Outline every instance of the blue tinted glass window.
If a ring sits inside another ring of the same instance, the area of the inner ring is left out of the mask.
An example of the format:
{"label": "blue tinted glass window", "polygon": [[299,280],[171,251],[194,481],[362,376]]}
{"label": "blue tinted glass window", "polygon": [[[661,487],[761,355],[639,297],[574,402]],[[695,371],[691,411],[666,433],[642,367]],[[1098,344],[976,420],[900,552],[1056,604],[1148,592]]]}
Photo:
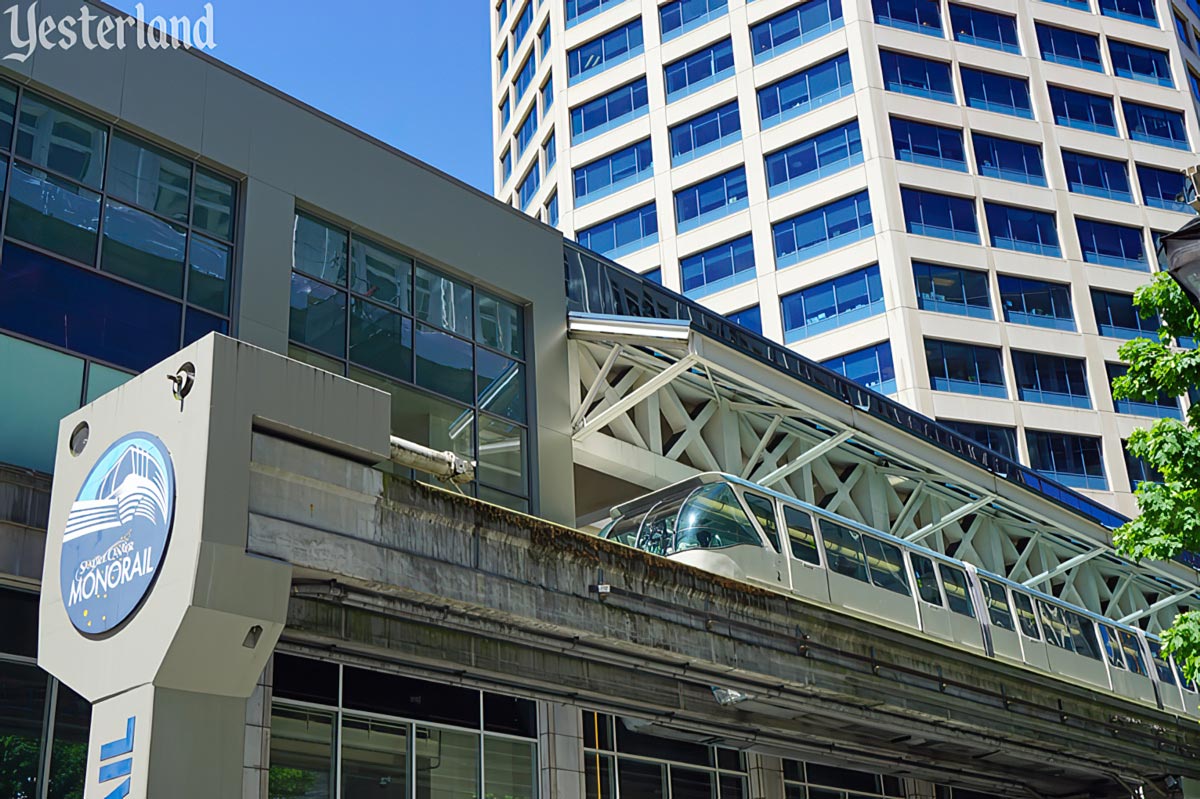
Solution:
{"label": "blue tinted glass window", "polygon": [[1122,441],[1122,446],[1124,451],[1126,467],[1130,480],[1130,491],[1136,491],[1142,482],[1160,483],[1164,481],[1163,475],[1142,459],[1131,455],[1126,447],[1126,442]]}
{"label": "blue tinted glass window", "polygon": [[667,41],[685,32],[725,15],[727,11],[728,0],[672,0],[659,8],[662,37],[663,41]]}
{"label": "blue tinted glass window", "polygon": [[867,190],[835,201],[826,205],[774,224],[772,229],[777,268],[781,268],[824,253],[873,235],[874,231],[871,211]]}
{"label": "blue tinted glass window", "polygon": [[570,27],[596,15],[624,1],[622,0],[566,0],[566,25]]}
{"label": "blue tinted glass window", "polygon": [[919,309],[989,319],[992,319],[987,273],[915,261],[913,267]]}
{"label": "blue tinted glass window", "polygon": [[1089,0],[1042,0],[1045,2],[1066,7],[1084,11],[1089,11]]}
{"label": "blue tinted glass window", "polygon": [[550,51],[551,43],[551,27],[549,23],[546,23],[538,34],[539,38],[539,44],[543,60],[544,60]]}
{"label": "blue tinted glass window", "polygon": [[545,157],[546,169],[549,170],[556,162],[557,153],[556,142],[556,134],[552,132],[543,145],[543,150]]}
{"label": "blue tinted glass window", "polygon": [[531,26],[533,19],[533,5],[532,0],[528,0],[519,15],[515,24],[513,31],[515,46],[519,47],[521,42]]}
{"label": "blue tinted glass window", "polygon": [[533,139],[537,122],[536,115],[532,109],[529,113],[517,128],[518,160]]}
{"label": "blue tinted glass window", "polygon": [[808,184],[814,181],[842,171],[862,162],[862,144],[859,126],[857,120],[829,130],[765,157],[767,180],[770,195],[775,196]]}
{"label": "blue tinted glass window", "polygon": [[548,76],[546,82],[541,89],[541,106],[543,118],[553,104],[554,100],[554,93],[553,76]]}
{"label": "blue tinted glass window", "polygon": [[923,341],[932,390],[970,394],[999,398],[1007,398],[1000,350],[996,348],[928,338]]}
{"label": "blue tinted glass window", "polygon": [[1112,98],[1050,85],[1049,92],[1056,125],[1083,129],[1115,136],[1117,134]]}
{"label": "blue tinted glass window", "polygon": [[762,334],[761,308],[757,305],[754,305],[739,311],[728,314],[726,318],[739,325],[760,335]]}
{"label": "blue tinted glass window", "polygon": [[1156,50],[1125,42],[1109,39],[1109,49],[1115,73],[1118,76],[1169,87],[1173,85],[1169,62],[1169,55],[1164,51]]}
{"label": "blue tinted glass window", "polygon": [[952,31],[955,41],[1020,54],[1020,49],[1015,16],[996,13],[977,8],[950,3],[949,8]]}
{"label": "blue tinted glass window", "polygon": [[1099,0],[1100,14],[1157,27],[1157,19],[1154,7],[1155,0]]}
{"label": "blue tinted glass window", "polygon": [[12,172],[8,213],[5,230],[6,235],[90,265],[95,263],[97,234],[101,207],[100,195],[69,181],[23,164],[14,164]]}
{"label": "blue tinted glass window", "polygon": [[680,264],[683,291],[687,296],[695,298],[706,296],[752,279],[755,273],[753,243],[750,234],[737,239],[681,259]]}
{"label": "blue tinted glass window", "polygon": [[[60,418],[80,408],[86,364],[83,359],[5,335],[0,335],[0,362],[8,373],[21,375],[20,379],[6,379],[0,382],[0,455],[4,463],[49,473],[53,471]],[[32,783],[32,779],[25,780],[18,766],[14,777],[23,782]],[[37,703],[40,711],[41,699]]]}
{"label": "blue tinted glass window", "polygon": [[1103,466],[1102,442],[1100,438],[1059,433],[1028,430],[1026,434],[1032,468],[1046,476],[1070,487],[1107,491],[1108,485]]}
{"label": "blue tinted glass window", "polygon": [[524,96],[524,94],[532,82],[536,67],[535,57],[531,52],[523,63],[514,79],[515,94],[518,104]]}
{"label": "blue tinted glass window", "polygon": [[643,278],[658,285],[662,285],[662,268],[656,268],[642,274]]}
{"label": "blue tinted glass window", "polygon": [[980,243],[980,238],[976,218],[975,205],[972,199],[901,187],[906,229],[908,233],[971,243]]}
{"label": "blue tinted glass window", "polygon": [[507,71],[509,63],[509,51],[506,45],[498,57],[498,77],[502,78]]}
{"label": "blue tinted glass window", "polygon": [[1046,181],[1040,145],[976,133],[972,133],[977,169],[982,176],[1041,186],[1046,186]]}
{"label": "blue tinted glass window", "polygon": [[546,208],[546,219],[548,224],[552,226],[557,226],[559,219],[558,198],[556,192],[547,203]]}
{"label": "blue tinted glass window", "polygon": [[1077,218],[1076,224],[1085,262],[1150,272],[1142,229],[1092,220]]}
{"label": "blue tinted glass window", "polygon": [[1172,14],[1175,29],[1180,41],[1186,46],[1191,47],[1191,40],[1189,34],[1189,27],[1187,21],[1182,17],[1177,14]]}
{"label": "blue tinted glass window", "polygon": [[1020,207],[985,202],[985,209],[991,245],[995,247],[1061,258],[1061,252],[1054,214]]}
{"label": "blue tinted glass window", "polygon": [[800,73],[792,75],[757,91],[760,117],[764,128],[770,127],[853,93],[853,86],[848,55],[844,53],[833,58],[815,65]]}
{"label": "blue tinted glass window", "polygon": [[594,75],[641,53],[643,49],[643,29],[640,18],[624,26],[608,32],[568,52],[569,84]]}
{"label": "blue tinted glass window", "polygon": [[1013,428],[977,423],[946,420],[939,419],[940,423],[955,432],[1012,460],[1017,460],[1016,433]]}
{"label": "blue tinted glass window", "polygon": [[1028,84],[1026,78],[1019,78],[965,67],[961,67],[960,71],[962,79],[964,96],[968,107],[1033,119],[1033,114]]}
{"label": "blue tinted glass window", "polygon": [[509,10],[507,0],[503,0],[496,6],[498,22],[497,23],[497,29],[502,28],[507,19]]}
{"label": "blue tinted glass window", "polygon": [[937,61],[881,49],[880,56],[885,88],[889,91],[932,99],[944,102],[955,103],[955,98],[949,63]]}
{"label": "blue tinted glass window", "polygon": [[1072,310],[1069,286],[1026,278],[999,275],[998,279],[1005,322],[1072,331],[1076,329]]}
{"label": "blue tinted glass window", "polygon": [[1121,339],[1148,338],[1156,340],[1160,321],[1156,314],[1143,318],[1134,303],[1132,295],[1095,289],[1091,289],[1092,304],[1099,331],[1102,336]]}
{"label": "blue tinted glass window", "polygon": [[962,131],[955,128],[948,128],[892,116],[891,127],[895,156],[898,160],[965,172],[967,171]]}
{"label": "blue tinted glass window", "polygon": [[884,342],[863,349],[823,361],[823,365],[866,387],[885,394],[895,393],[896,385],[890,343]]}
{"label": "blue tinted glass window", "polygon": [[73,266],[13,244],[5,244],[3,251],[3,267],[0,271],[0,328],[136,371],[142,371],[173,354],[180,347],[181,309],[180,304],[105,277],[97,272]]}
{"label": "blue tinted glass window", "polygon": [[708,111],[673,127],[669,131],[672,165],[679,165],[740,140],[741,134],[739,110],[735,101],[719,108]]}
{"label": "blue tinted glass window", "polygon": [[512,160],[510,151],[506,150],[501,157],[501,167],[502,181],[507,181],[511,174],[512,168]]}
{"label": "blue tinted glass window", "polygon": [[1099,46],[1099,37],[1095,35],[1040,23],[1036,23],[1036,34],[1042,59],[1048,61],[1074,67],[1100,72],[1104,71]]}
{"label": "blue tinted glass window", "polygon": [[872,0],[875,23],[940,37],[942,33],[939,0]]}
{"label": "blue tinted glass window", "polygon": [[578,232],[577,239],[582,246],[613,258],[641,249],[658,241],[658,225],[655,207],[652,203]]}
{"label": "blue tinted glass window", "polygon": [[681,98],[691,93],[707,87],[733,75],[734,65],[732,39],[725,39],[709,47],[665,66],[664,73],[668,103]]}
{"label": "blue tinted glass window", "polygon": [[499,109],[501,124],[501,128],[506,127],[511,117],[511,109],[507,92],[501,102]]}
{"label": "blue tinted glass window", "polygon": [[[1182,419],[1182,414],[1178,400],[1160,392],[1153,401],[1149,401],[1113,398],[1116,413],[1146,416],[1157,418],[1167,418]],[[1115,378],[1126,374],[1128,370],[1128,365],[1116,363],[1106,363],[1106,369],[1111,393],[1112,384]]]}
{"label": "blue tinted glass window", "polygon": [[1186,213],[1191,213],[1192,209],[1188,204],[1190,182],[1182,171],[1166,170],[1139,164],[1137,168],[1138,178],[1145,204],[1154,207]]}
{"label": "blue tinted glass window", "polygon": [[518,188],[519,200],[522,210],[526,210],[540,185],[540,173],[536,162],[531,169],[522,180]]}
{"label": "blue tinted glass window", "polygon": [[1052,354],[1012,350],[1012,359],[1021,401],[1036,402],[1082,408],[1091,408],[1087,385],[1085,360]]}
{"label": "blue tinted glass window", "polygon": [[1189,148],[1183,115],[1180,111],[1143,105],[1123,100],[1122,105],[1126,122],[1130,137],[1135,140],[1185,150]]}
{"label": "blue tinted glass window", "polygon": [[1063,150],[1062,155],[1069,191],[1131,203],[1133,199],[1126,162]]}
{"label": "blue tinted glass window", "polygon": [[676,192],[674,198],[678,232],[683,232],[748,207],[745,171],[743,166]]}
{"label": "blue tinted glass window", "polygon": [[754,61],[758,63],[797,47],[842,27],[843,23],[841,0],[810,0],[785,11],[751,28],[751,42]]}
{"label": "blue tinted glass window", "polygon": [[886,310],[882,290],[879,267],[874,265],[797,291],[782,297],[781,304],[785,341],[791,343],[882,313]]}
{"label": "blue tinted glass window", "polygon": [[653,172],[651,141],[647,139],[575,169],[573,173],[576,204],[583,205],[649,178]]}
{"label": "blue tinted glass window", "polygon": [[645,113],[648,106],[648,99],[646,79],[644,77],[575,108],[571,109],[572,142],[577,143],[623,124]]}

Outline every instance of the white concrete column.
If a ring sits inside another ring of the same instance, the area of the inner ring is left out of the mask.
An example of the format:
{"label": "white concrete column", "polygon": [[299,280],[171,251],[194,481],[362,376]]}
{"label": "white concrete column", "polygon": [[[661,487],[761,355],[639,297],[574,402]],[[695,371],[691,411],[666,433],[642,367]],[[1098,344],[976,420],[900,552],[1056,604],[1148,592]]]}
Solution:
{"label": "white concrete column", "polygon": [[538,702],[539,761],[540,765],[540,796],[544,799],[581,799],[584,795],[582,715],[578,706],[547,702]]}
{"label": "white concrete column", "polygon": [[268,795],[268,783],[270,763],[271,704],[273,676],[273,655],[246,703],[246,734],[242,799],[266,799]]}
{"label": "white concrete column", "polygon": [[782,760],[778,757],[763,755],[747,752],[746,756],[749,775],[749,799],[784,799],[784,786]]}

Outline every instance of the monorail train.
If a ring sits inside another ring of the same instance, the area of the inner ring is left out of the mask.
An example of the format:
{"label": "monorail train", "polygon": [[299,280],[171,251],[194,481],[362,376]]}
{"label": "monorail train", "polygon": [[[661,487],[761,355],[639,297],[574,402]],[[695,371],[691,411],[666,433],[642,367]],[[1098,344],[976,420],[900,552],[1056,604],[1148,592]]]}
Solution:
{"label": "monorail train", "polygon": [[766,586],[835,608],[864,614],[1002,660],[1017,663],[1163,709],[1199,716],[1200,697],[1172,660],[1162,655],[1157,637],[936,552],[738,478],[722,473],[703,473],[615,507],[601,537],[735,579]]}

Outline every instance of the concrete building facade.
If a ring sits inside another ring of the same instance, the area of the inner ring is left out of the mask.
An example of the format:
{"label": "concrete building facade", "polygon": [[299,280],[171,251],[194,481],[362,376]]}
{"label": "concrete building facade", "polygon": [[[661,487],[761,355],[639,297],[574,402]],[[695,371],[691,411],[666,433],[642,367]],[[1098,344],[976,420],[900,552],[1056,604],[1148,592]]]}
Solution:
{"label": "concrete building facade", "polygon": [[1112,400],[1120,343],[1156,328],[1133,311],[1130,296],[1156,269],[1156,238],[1188,220],[1182,169],[1194,164],[1200,137],[1195,103],[1200,96],[1199,7],[1169,0],[1012,0],[989,4],[938,0],[567,0],[507,0],[492,7],[496,195],[617,261],[861,382],[1127,514],[1137,511],[1132,488],[1148,474],[1122,447],[1131,430],[1182,412],[1179,402],[1140,406]]}

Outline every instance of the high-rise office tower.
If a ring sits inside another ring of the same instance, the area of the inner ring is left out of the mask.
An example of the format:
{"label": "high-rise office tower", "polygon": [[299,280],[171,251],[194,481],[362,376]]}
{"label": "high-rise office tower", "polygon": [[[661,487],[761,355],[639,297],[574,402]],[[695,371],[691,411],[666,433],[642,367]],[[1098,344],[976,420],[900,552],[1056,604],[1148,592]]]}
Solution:
{"label": "high-rise office tower", "polygon": [[594,249],[1066,483],[1133,513],[1132,485],[1151,476],[1123,450],[1130,430],[1184,410],[1175,400],[1146,404],[1113,401],[1110,388],[1122,341],[1156,330],[1156,320],[1139,319],[1130,298],[1156,268],[1155,239],[1189,219],[1181,170],[1195,162],[1200,133],[1194,101],[1200,98],[1200,3],[1191,0],[720,0],[503,0],[492,9],[496,194]]}

